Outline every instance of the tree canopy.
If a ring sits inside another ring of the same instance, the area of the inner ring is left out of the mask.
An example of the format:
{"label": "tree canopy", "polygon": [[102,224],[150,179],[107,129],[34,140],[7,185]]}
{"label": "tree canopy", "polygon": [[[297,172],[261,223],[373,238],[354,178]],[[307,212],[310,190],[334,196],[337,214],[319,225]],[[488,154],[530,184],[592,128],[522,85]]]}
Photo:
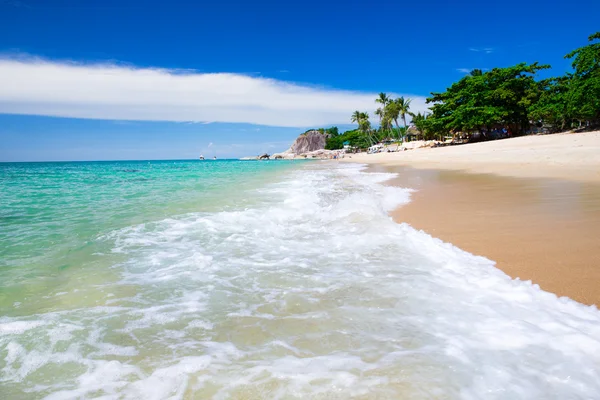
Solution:
{"label": "tree canopy", "polygon": [[[339,135],[337,128],[325,130],[329,136],[326,149],[341,149],[345,142],[354,147],[364,148],[377,142],[394,136],[402,141],[407,130],[407,116],[411,117],[419,137],[424,139],[441,138],[446,135],[478,133],[480,138],[487,139],[528,133],[533,125],[557,131],[600,124],[600,31],[589,36],[587,45],[576,49],[564,57],[572,61],[572,71],[560,76],[538,80],[538,73],[551,67],[537,63],[520,63],[513,66],[488,70],[475,69],[442,92],[433,92],[426,102],[430,105],[428,112],[413,113],[410,109],[411,99],[401,97],[395,98],[381,91],[374,101],[379,105],[375,113],[380,123],[377,129],[372,128],[368,113],[356,110],[349,119],[359,127]],[[404,126],[398,125],[401,118]]]}
{"label": "tree canopy", "polygon": [[540,94],[539,87],[534,78],[538,71],[550,67],[546,65],[520,63],[512,67],[502,68],[495,68],[485,73],[479,70],[474,70],[470,75],[466,76],[442,93],[432,93],[426,102],[431,104],[431,115],[429,123],[437,125],[437,129],[441,129],[450,132],[469,132],[477,130],[491,129],[497,126],[507,127],[515,133],[523,133],[529,126],[529,107],[538,100]]}

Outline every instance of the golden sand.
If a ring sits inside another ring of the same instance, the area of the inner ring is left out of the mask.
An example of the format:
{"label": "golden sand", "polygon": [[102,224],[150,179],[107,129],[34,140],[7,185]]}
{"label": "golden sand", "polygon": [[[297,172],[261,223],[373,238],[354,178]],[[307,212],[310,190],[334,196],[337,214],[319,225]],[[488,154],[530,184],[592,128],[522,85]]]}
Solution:
{"label": "golden sand", "polygon": [[472,174],[453,171],[420,170],[403,167],[393,167],[374,164],[370,168],[375,171],[393,171],[401,175],[390,184],[419,189],[413,195],[413,201],[391,213],[395,220],[406,223],[474,254],[481,255],[497,262],[497,266],[511,277],[532,281],[545,290],[574,299],[585,304],[595,304],[600,306],[600,183],[595,182],[503,177],[487,174]]}
{"label": "golden sand", "polygon": [[476,173],[491,173],[504,176],[542,178],[556,178],[580,181],[593,181],[600,182],[600,131],[595,132],[529,136],[494,141],[437,148],[425,148],[393,153],[357,154],[345,157],[342,161],[397,166],[410,166],[423,169],[459,170]]}

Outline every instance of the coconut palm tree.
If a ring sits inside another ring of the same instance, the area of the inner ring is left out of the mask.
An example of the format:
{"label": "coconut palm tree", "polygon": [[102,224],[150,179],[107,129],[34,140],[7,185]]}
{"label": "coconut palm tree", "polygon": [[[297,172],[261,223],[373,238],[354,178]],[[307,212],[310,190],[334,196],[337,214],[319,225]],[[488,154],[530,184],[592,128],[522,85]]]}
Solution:
{"label": "coconut palm tree", "polygon": [[419,112],[416,114],[411,114],[412,118],[412,122],[417,130],[419,134],[419,135],[424,137],[425,131],[425,126],[427,122],[427,115],[428,114]]}
{"label": "coconut palm tree", "polygon": [[381,92],[380,94],[379,92],[379,96],[375,101],[376,103],[380,103],[384,109],[392,100],[386,93]]}
{"label": "coconut palm tree", "polygon": [[397,106],[401,117],[403,120],[405,128],[407,128],[406,117],[407,114],[410,114],[410,104],[412,100],[413,99],[407,98],[405,99],[403,96],[395,100]]}
{"label": "coconut palm tree", "polygon": [[378,115],[380,119],[380,124],[381,128],[385,133],[385,128],[384,123],[386,119],[386,115],[387,107],[392,101],[392,100],[386,93],[382,92],[380,92],[378,98],[376,98],[375,102],[380,104],[383,106],[376,110],[376,115]]}
{"label": "coconut palm tree", "polygon": [[371,136],[371,124],[369,120],[369,116],[367,112],[361,112],[357,110],[351,115],[351,122],[357,123],[359,127],[359,131],[361,131],[367,138],[371,145],[373,144],[373,139]]}
{"label": "coconut palm tree", "polygon": [[360,114],[360,118],[359,129],[369,140],[370,144],[372,145],[375,141],[372,136],[372,133],[371,124],[369,120],[369,116],[367,112],[361,112]]}
{"label": "coconut palm tree", "polygon": [[[360,115],[360,119],[368,122],[369,118],[369,116],[367,112],[361,112]],[[370,125],[370,122],[369,123]]]}
{"label": "coconut palm tree", "polygon": [[380,107],[375,112],[375,116],[376,114],[379,118],[380,122],[380,130],[383,131],[384,131],[384,120],[386,117],[385,111],[384,108]]}
{"label": "coconut palm tree", "polygon": [[400,115],[400,114],[399,110],[395,101],[392,101],[387,105],[386,110],[386,116],[390,119],[390,123],[393,120],[398,130],[398,138],[400,141],[401,137],[401,133],[399,128],[398,119]]}
{"label": "coconut palm tree", "polygon": [[394,108],[397,109],[398,114],[402,119],[404,124],[405,132],[406,133],[407,128],[406,115],[409,114],[410,116],[410,104],[412,100],[410,98],[406,98],[406,100],[403,96],[394,100]]}
{"label": "coconut palm tree", "polygon": [[384,115],[381,121],[381,127],[384,133],[386,132],[390,132],[392,129],[392,120],[385,112]]}
{"label": "coconut palm tree", "polygon": [[[361,113],[361,112],[357,110],[355,111],[354,111],[351,117],[351,122],[356,123],[357,123],[359,126],[362,118],[362,115],[367,113]],[[368,116],[367,117],[368,119]]]}

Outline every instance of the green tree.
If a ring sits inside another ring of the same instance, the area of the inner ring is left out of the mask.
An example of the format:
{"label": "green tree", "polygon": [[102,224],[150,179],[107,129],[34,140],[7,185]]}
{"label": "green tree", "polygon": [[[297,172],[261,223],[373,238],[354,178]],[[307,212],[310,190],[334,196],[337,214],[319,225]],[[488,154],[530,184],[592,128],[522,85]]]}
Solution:
{"label": "green tree", "polygon": [[361,116],[361,121],[359,125],[359,131],[363,134],[365,138],[367,138],[369,143],[372,144],[374,141],[372,134],[371,124],[369,120],[369,116],[367,112],[362,112],[360,116]]}
{"label": "green tree", "polygon": [[358,111],[354,111],[351,117],[351,121],[358,124],[358,132],[361,132],[366,139],[369,143],[373,143],[371,124],[369,120],[369,116],[367,112],[362,112]]}
{"label": "green tree", "polygon": [[386,110],[386,114],[389,119],[394,121],[394,122],[396,126],[397,137],[400,141],[402,137],[401,129],[398,123],[398,120],[400,116],[400,112],[396,101],[392,101],[387,105]]}
{"label": "green tree", "polygon": [[570,124],[577,112],[578,107],[572,98],[572,92],[571,87],[572,77],[571,73],[561,77],[545,79],[539,82],[540,95],[538,101],[534,102],[530,107],[529,113],[532,120],[549,124],[560,130],[564,130]]}
{"label": "green tree", "polygon": [[385,93],[381,92],[380,94],[379,92],[378,98],[374,101],[377,103],[381,104],[383,109],[384,108],[393,100]]}
{"label": "green tree", "polygon": [[388,105],[393,101],[386,93],[381,92],[375,100],[375,102],[381,104],[381,107],[376,110],[375,114],[379,116],[380,122],[380,129],[384,135],[380,136],[386,136],[391,129],[391,120],[387,113],[387,109]]}
{"label": "green tree", "polygon": [[356,123],[359,125],[360,125],[360,123],[362,116],[361,117],[362,113],[360,111],[356,110],[357,111],[354,111],[351,117],[351,122]]}
{"label": "green tree", "polygon": [[419,112],[416,114],[411,114],[412,118],[412,122],[417,130],[418,131],[418,135],[425,139],[426,138],[427,128],[427,114]]}
{"label": "green tree", "polygon": [[529,110],[540,96],[540,87],[534,78],[538,71],[550,67],[546,65],[520,63],[512,67],[502,68],[496,68],[484,73],[475,69],[470,75],[466,76],[442,93],[434,93],[426,101],[433,104],[431,108],[432,112],[428,126],[432,127],[434,131],[457,132],[471,132],[477,130],[489,130],[495,127],[502,126],[506,127],[515,134],[524,132],[529,126]]}
{"label": "green tree", "polygon": [[325,129],[325,133],[330,137],[334,137],[339,135],[339,131],[337,126],[333,126],[335,127],[332,127]]}
{"label": "green tree", "polygon": [[406,117],[407,114],[410,114],[410,105],[412,100],[410,98],[406,98],[406,100],[403,96],[396,99],[394,100],[395,108],[402,119],[404,124],[405,131],[407,130],[407,126]]}
{"label": "green tree", "polygon": [[575,119],[593,122],[597,122],[600,118],[600,41],[600,32],[597,32],[589,36],[588,41],[592,42],[586,46],[578,48],[565,56],[568,59],[573,59],[572,66],[574,70],[570,82],[569,93],[566,100],[569,102],[568,108],[571,109],[576,105],[573,115]]}

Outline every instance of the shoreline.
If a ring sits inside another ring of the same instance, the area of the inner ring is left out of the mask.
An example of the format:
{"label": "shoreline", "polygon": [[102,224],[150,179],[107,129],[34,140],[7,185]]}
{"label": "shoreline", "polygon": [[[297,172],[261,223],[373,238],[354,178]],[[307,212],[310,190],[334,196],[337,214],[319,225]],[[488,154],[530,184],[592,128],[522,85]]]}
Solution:
{"label": "shoreline", "polygon": [[498,268],[514,279],[529,280],[557,296],[567,296],[583,304],[600,306],[600,239],[600,181],[600,131],[586,133],[531,136],[440,148],[411,150],[397,153],[360,154],[339,161],[367,164],[372,172],[393,172],[399,175],[387,184],[417,189],[411,197],[411,202],[389,213],[396,222],[407,224],[473,254],[483,256],[495,262]]}
{"label": "shoreline", "polygon": [[470,253],[485,257],[495,262],[497,267],[512,278],[529,281],[558,296],[566,296],[583,304],[600,306],[600,243],[597,239],[600,235],[600,184],[552,179],[540,179],[504,177],[491,174],[476,174],[452,171],[371,165],[368,170],[372,172],[392,172],[399,175],[386,184],[416,189],[410,202],[392,211],[389,215],[398,223],[405,223]]}
{"label": "shoreline", "polygon": [[600,131],[580,133],[560,133],[548,135],[534,135],[484,142],[434,148],[422,148],[400,152],[367,154],[366,153],[350,154],[339,162],[348,162],[394,166],[407,166],[422,169],[449,170],[480,174],[491,174],[519,178],[551,178],[585,182],[600,182]]}

